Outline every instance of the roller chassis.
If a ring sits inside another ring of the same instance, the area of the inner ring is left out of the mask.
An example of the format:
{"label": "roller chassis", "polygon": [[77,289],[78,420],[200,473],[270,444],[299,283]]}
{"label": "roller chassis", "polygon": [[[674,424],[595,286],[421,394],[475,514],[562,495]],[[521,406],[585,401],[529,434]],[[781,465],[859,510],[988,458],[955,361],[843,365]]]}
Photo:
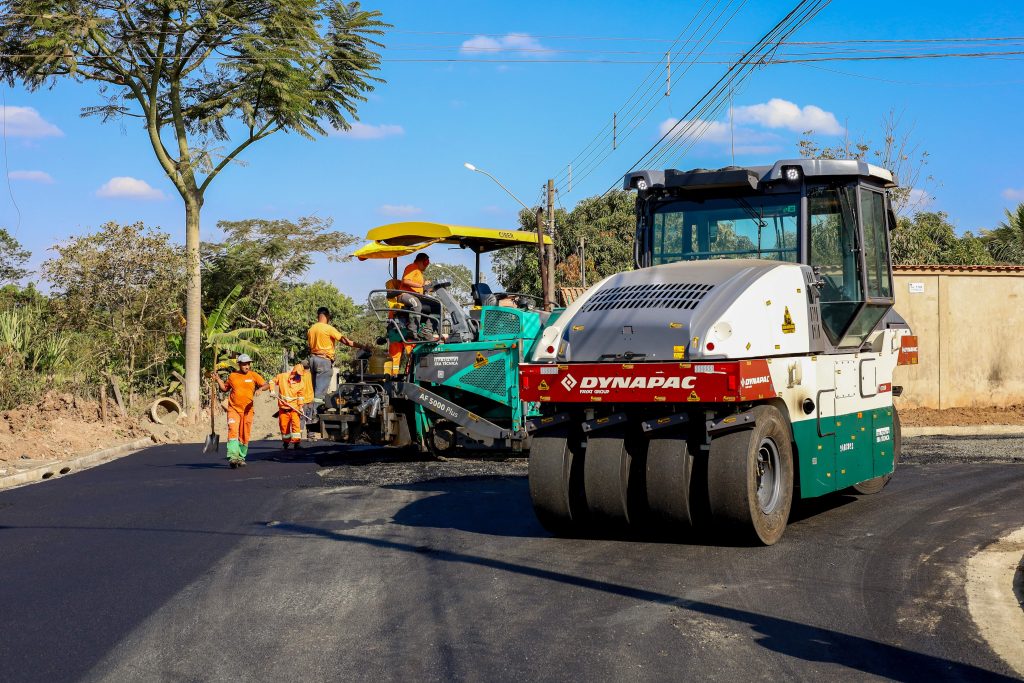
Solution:
{"label": "roller chassis", "polygon": [[[892,373],[897,364],[916,363],[916,340],[906,328],[881,330],[871,339],[870,350],[845,354],[787,356],[729,361],[654,363],[573,363],[550,366],[522,364],[524,398],[541,402],[548,422],[541,425],[531,457],[539,469],[543,459],[554,459],[567,473],[560,481],[565,490],[553,492],[562,516],[576,521],[602,519],[625,523],[653,517],[690,526],[709,520],[714,495],[691,487],[694,469],[706,479],[710,457],[730,439],[732,449],[747,447],[735,433],[753,433],[758,427],[759,409],[770,408],[786,430],[786,445],[774,444],[791,455],[787,485],[796,498],[811,498],[891,476],[898,456],[896,448],[898,422],[893,405]],[[541,498],[538,513],[542,520],[553,517]],[[760,490],[765,471],[754,472],[753,485]],[[762,543],[778,540],[770,531],[763,535],[754,528]],[[758,512],[767,518],[770,505]],[[564,520],[555,525],[564,532]],[[577,500],[575,507],[563,502]]]}

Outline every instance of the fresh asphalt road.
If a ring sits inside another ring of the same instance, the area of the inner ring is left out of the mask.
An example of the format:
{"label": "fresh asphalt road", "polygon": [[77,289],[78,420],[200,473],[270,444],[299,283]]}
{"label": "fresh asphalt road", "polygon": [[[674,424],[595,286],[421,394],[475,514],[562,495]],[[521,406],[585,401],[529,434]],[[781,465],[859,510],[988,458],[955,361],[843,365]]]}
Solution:
{"label": "fresh asphalt road", "polygon": [[[250,467],[235,472],[192,446],[162,446],[59,480],[0,493],[0,680],[666,680],[861,680],[875,676],[906,680],[1009,680],[1013,674],[984,644],[967,614],[964,587],[965,557],[1024,523],[1024,465],[1011,463],[942,462],[933,441],[927,457],[902,467],[888,488],[876,496],[835,495],[797,507],[783,540],[771,548],[723,546],[702,538],[553,539],[533,520],[522,462],[409,462],[377,452],[321,449],[343,465],[324,472],[315,462],[270,462],[271,444],[255,446]],[[976,449],[1006,447],[1004,442],[977,441]]]}

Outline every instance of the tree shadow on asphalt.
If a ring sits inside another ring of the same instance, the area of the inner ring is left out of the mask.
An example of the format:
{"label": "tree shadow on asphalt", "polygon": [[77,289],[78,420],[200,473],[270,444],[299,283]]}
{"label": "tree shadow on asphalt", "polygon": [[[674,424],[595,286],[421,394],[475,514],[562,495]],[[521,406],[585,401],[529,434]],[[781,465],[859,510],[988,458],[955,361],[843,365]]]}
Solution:
{"label": "tree shadow on asphalt", "polygon": [[915,681],[932,679],[1012,681],[1016,679],[975,666],[861,637],[786,619],[679,597],[655,591],[502,560],[384,539],[361,536],[294,523],[281,523],[274,529],[283,534],[307,536],[426,556],[435,561],[475,566],[588,589],[640,601],[671,606],[691,612],[747,624],[759,635],[754,641],[769,650],[809,662],[840,665],[863,673],[903,681]]}

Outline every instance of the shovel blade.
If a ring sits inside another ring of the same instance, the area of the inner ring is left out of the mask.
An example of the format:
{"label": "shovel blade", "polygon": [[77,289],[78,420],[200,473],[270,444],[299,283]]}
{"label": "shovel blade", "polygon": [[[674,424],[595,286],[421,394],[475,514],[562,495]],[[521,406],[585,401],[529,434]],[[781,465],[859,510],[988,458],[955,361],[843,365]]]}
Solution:
{"label": "shovel blade", "polygon": [[219,435],[214,433],[207,436],[204,446],[203,451],[205,453],[217,452],[219,447]]}

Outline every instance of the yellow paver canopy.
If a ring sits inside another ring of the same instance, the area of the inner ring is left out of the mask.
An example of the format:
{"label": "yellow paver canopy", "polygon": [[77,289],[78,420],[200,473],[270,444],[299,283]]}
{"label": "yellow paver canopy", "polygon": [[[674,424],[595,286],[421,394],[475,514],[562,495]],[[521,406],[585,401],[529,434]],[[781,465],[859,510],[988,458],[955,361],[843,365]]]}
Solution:
{"label": "yellow paver canopy", "polygon": [[[537,233],[526,231],[513,231],[413,221],[388,224],[371,229],[366,236],[372,242],[358,249],[353,255],[362,260],[373,258],[396,258],[406,256],[438,243],[455,245],[472,250],[478,254],[509,247],[537,245]],[[550,236],[544,235],[545,244],[551,244]]]}

